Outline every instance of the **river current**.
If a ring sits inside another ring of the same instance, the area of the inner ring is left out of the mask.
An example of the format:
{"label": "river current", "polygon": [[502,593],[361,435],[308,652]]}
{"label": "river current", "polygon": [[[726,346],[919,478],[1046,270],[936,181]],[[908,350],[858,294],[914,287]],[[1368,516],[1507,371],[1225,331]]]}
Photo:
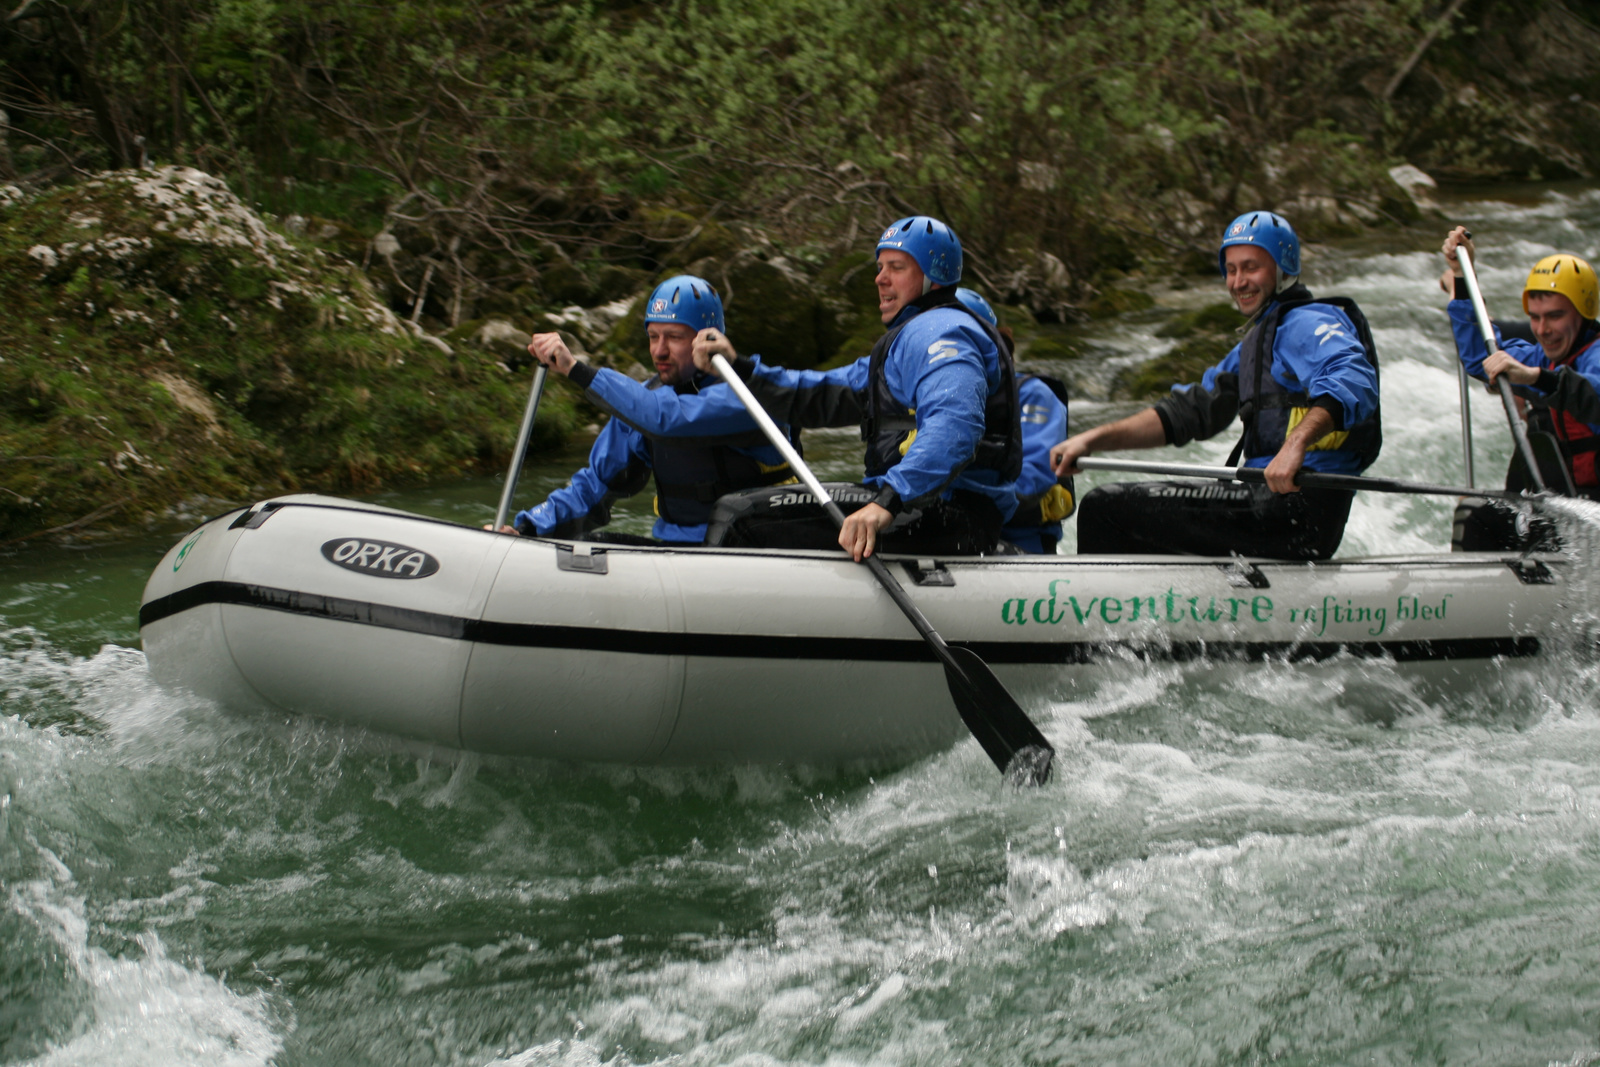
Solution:
{"label": "river current", "polygon": [[[78,549],[28,547],[0,560],[0,1064],[508,1066],[1041,1064],[1600,1064],[1600,686],[1585,662],[1485,667],[1481,686],[1432,698],[1380,663],[1238,667],[1128,664],[1084,674],[1070,700],[1029,707],[1061,753],[1050,785],[1025,792],[1005,786],[974,742],[874,775],[804,768],[638,769],[465,758],[423,761],[385,737],[304,720],[241,717],[150,682],[134,622],[143,579],[179,533]],[[1375,474],[1455,484],[1464,479],[1453,354],[1438,288],[1440,223],[1374,248],[1352,243],[1310,250],[1306,278],[1314,291],[1351,294],[1367,309],[1381,351],[1386,443]],[[1477,233],[1491,310],[1512,318],[1528,264],[1558,248],[1600,261],[1600,193],[1579,191],[1454,202],[1449,211]],[[1164,291],[1163,310],[1093,328],[1086,359],[1054,368],[1074,379],[1077,427],[1131,410],[1103,400],[1107,370],[1161,352],[1164,316],[1222,299],[1221,286]],[[1358,498],[1341,556],[1444,549],[1453,500],[1371,494]],[[488,480],[383,497],[383,502],[473,523],[490,517],[499,487]],[[1499,484],[1511,447],[1499,405],[1480,388],[1472,396],[1478,484]],[[841,433],[809,442],[824,477],[849,477],[855,444]],[[581,451],[550,458],[526,474],[522,499],[537,500],[581,461]],[[1221,462],[1232,442],[1224,437],[1180,450],[1186,460]],[[621,520],[624,530],[649,526],[643,501]]]}

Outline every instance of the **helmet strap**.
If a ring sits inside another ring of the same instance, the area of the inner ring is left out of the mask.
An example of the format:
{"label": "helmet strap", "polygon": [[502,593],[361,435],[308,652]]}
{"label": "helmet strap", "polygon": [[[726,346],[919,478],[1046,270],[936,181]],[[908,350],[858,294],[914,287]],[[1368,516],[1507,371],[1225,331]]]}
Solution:
{"label": "helmet strap", "polygon": [[1277,280],[1275,293],[1281,293],[1297,284],[1299,280],[1299,275],[1295,274],[1286,274],[1281,269],[1277,269]]}

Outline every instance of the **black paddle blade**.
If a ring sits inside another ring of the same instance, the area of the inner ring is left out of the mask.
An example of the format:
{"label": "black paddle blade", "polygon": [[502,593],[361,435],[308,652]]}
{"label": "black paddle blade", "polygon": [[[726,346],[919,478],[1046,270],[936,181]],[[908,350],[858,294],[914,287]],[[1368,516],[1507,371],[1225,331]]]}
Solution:
{"label": "black paddle blade", "polygon": [[945,645],[945,671],[952,699],[968,728],[992,760],[1014,784],[1040,786],[1048,780],[1054,749],[983,660],[975,653],[964,647]]}

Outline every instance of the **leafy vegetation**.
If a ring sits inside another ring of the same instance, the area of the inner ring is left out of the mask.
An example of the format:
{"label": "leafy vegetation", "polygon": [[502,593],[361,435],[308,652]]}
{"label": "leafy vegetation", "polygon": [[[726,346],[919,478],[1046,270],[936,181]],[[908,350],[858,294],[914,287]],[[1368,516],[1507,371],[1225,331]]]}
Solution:
{"label": "leafy vegetation", "polygon": [[[273,214],[326,217],[353,226],[352,253],[374,262],[359,238],[395,234],[387,296],[398,305],[422,296],[427,315],[452,325],[478,316],[474,305],[523,289],[522,304],[600,303],[635,291],[645,276],[753,244],[752,227],[781,254],[824,262],[861,244],[888,217],[920,210],[950,219],[973,252],[972,277],[1000,299],[1044,313],[1093,298],[1098,275],[1208,245],[1214,227],[1236,210],[1267,202],[1331,232],[1413,210],[1383,172],[1402,157],[1443,174],[1587,174],[1600,164],[1599,68],[1593,15],[1552,0],[1479,0],[1437,31],[1443,6],[1427,0],[1022,0],[952,5],[826,0],[619,2],[402,0],[382,5],[330,0],[25,0],[0,35],[0,99],[11,117],[2,177],[38,184],[110,167],[176,162],[226,176],[247,202]],[[1415,67],[1406,64],[1421,41],[1432,43]]]}
{"label": "leafy vegetation", "polygon": [[[0,220],[0,274],[9,298],[0,303],[0,332],[6,339],[0,383],[0,539],[60,527],[139,520],[205,493],[216,503],[304,485],[349,490],[460,475],[503,463],[510,451],[526,387],[486,353],[421,338],[381,304],[358,269],[268,229],[219,182],[196,171],[173,168],[161,171],[120,172],[14,204]],[[575,428],[573,407],[554,399],[541,410],[541,437],[551,443]]]}
{"label": "leafy vegetation", "polygon": [[[573,322],[569,306],[619,308],[664,274],[694,269],[723,285],[737,344],[800,366],[858,357],[878,330],[863,254],[884,221],[917,211],[949,219],[969,250],[969,281],[1050,331],[1023,340],[1074,355],[1058,324],[1141,309],[1140,272],[1208,269],[1216,228],[1236,211],[1265,203],[1287,212],[1310,238],[1415,218],[1416,207],[1386,172],[1406,160],[1445,178],[1589,176],[1600,158],[1600,32],[1589,6],[1547,0],[1009,0],[949,6],[861,0],[469,0],[20,0],[0,26],[0,190],[0,267],[14,296],[0,313],[7,362],[0,364],[0,534],[74,522],[116,501],[129,516],[203,487],[221,497],[295,484],[348,490],[497,463],[513,433],[520,389],[470,337],[490,318],[527,328]],[[221,177],[285,247],[277,266],[135,224],[147,201],[111,202],[105,171],[187,166]],[[605,337],[590,319],[585,342],[605,359],[638,358],[637,308]],[[448,355],[405,324],[453,337]],[[108,240],[148,240],[113,257]],[[346,321],[356,303],[381,316]],[[54,249],[48,268],[30,249]]]}

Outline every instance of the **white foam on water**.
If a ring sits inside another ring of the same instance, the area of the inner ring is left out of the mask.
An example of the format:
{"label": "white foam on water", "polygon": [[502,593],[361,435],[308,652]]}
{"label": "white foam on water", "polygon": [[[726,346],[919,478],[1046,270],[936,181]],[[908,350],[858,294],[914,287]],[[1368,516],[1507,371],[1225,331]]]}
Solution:
{"label": "white foam on water", "polygon": [[152,931],[138,937],[142,958],[114,957],[90,943],[85,902],[70,871],[50,850],[35,845],[47,876],[10,886],[8,906],[56,943],[87,992],[88,1010],[77,1032],[28,1064],[40,1067],[83,1065],[97,1067],[251,1067],[269,1064],[283,1048],[277,1011],[264,993],[236,994],[218,979],[169,958],[160,938]]}

